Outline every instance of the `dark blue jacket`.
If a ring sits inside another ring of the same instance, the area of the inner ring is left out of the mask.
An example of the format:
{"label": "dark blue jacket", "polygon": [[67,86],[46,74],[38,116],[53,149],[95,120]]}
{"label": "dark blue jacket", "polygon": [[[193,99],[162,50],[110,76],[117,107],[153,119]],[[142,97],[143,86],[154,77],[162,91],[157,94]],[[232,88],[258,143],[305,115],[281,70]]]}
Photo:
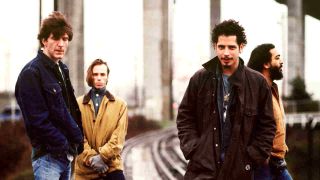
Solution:
{"label": "dark blue jacket", "polygon": [[60,154],[72,150],[72,153],[76,154],[73,147],[80,146],[79,150],[82,151],[83,143],[83,138],[81,120],[81,116],[69,77],[69,72],[67,66],[60,61],[59,65],[64,75],[63,79],[61,75],[58,66],[41,51],[39,51],[37,56],[23,68],[18,78],[15,89],[15,95],[22,112],[27,132],[34,150],[40,150],[44,153]]}

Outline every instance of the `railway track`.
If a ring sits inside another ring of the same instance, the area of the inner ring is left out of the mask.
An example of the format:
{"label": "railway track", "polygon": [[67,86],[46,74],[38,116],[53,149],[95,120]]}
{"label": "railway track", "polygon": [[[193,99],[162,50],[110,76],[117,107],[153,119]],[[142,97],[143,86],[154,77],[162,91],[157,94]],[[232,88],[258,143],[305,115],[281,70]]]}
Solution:
{"label": "railway track", "polygon": [[122,156],[124,161],[124,172],[127,180],[136,179],[149,179],[172,180],[178,180],[182,179],[186,169],[187,161],[185,160],[179,147],[179,142],[177,136],[177,131],[175,127],[171,127],[166,129],[146,133],[130,139],[126,141],[125,147],[122,152]]}
{"label": "railway track", "polygon": [[[122,156],[124,160],[124,172],[127,180],[135,179],[142,180],[146,179],[159,180],[178,180],[182,179],[186,169],[187,163],[180,149],[178,140],[176,127],[172,127],[161,130],[148,132],[127,140],[124,148],[122,152]],[[304,129],[307,123],[311,123],[311,127],[314,128],[320,123],[320,113],[301,113],[299,114],[287,114],[287,125],[291,126],[298,123]]]}

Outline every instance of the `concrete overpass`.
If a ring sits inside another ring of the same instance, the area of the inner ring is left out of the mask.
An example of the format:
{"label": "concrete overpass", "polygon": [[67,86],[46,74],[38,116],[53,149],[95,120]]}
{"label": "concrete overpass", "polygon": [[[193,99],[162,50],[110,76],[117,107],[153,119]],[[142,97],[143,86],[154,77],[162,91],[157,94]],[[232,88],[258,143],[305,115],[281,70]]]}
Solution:
{"label": "concrete overpass", "polygon": [[[317,19],[320,19],[320,13],[319,9],[320,5],[320,1],[318,0],[298,0],[302,2],[302,7],[303,14],[312,16],[313,17]],[[297,0],[275,0],[278,2],[282,4],[284,4],[288,6],[291,1],[299,1]]]}
{"label": "concrete overpass", "polygon": [[[172,17],[173,7],[177,0],[161,1],[159,0],[155,1],[143,0],[143,44],[144,74],[143,81],[144,87],[138,92],[139,98],[138,108],[143,109],[143,113],[149,118],[154,118],[159,120],[164,119],[173,119],[172,106]],[[288,75],[288,83],[297,76],[304,78],[305,73],[304,34],[304,18],[306,14],[314,17],[320,20],[320,11],[317,11],[319,6],[319,0],[274,0],[277,2],[288,5]],[[79,47],[74,47],[74,53],[69,53],[69,55],[81,55],[77,58],[72,58],[77,60],[75,63],[68,62],[71,69],[80,69],[79,72],[83,72],[83,28],[83,5],[80,9],[69,2],[77,2],[74,0],[66,2],[59,0],[55,0],[56,5],[55,8],[64,12],[72,17],[72,21],[75,25],[78,32],[74,34],[80,34],[79,41]],[[210,20],[211,28],[221,20],[221,0],[210,0]],[[83,93],[83,73],[72,75],[70,76],[76,79],[81,84],[75,85],[76,92]],[[286,85],[285,95],[289,95],[290,87]]]}
{"label": "concrete overpass", "polygon": [[291,88],[288,84],[296,77],[299,76],[305,79],[305,32],[305,15],[309,15],[317,19],[320,19],[320,12],[319,10],[320,4],[319,0],[276,0],[276,2],[287,5],[288,9],[288,53],[288,75],[290,74],[285,85],[287,87],[284,92],[286,96],[290,94]]}

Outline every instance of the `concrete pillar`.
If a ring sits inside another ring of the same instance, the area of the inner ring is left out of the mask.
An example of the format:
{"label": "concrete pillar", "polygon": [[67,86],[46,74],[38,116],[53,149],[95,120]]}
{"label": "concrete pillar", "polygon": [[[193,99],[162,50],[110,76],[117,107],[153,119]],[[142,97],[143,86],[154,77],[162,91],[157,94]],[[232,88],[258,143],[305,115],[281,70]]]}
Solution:
{"label": "concrete pillar", "polygon": [[[220,23],[221,19],[221,0],[210,0],[210,30],[212,30],[215,26],[216,24]],[[210,48],[211,56],[214,57],[215,55],[215,51],[214,53],[213,49],[211,45]],[[209,40],[211,41],[211,36],[210,34],[210,38]],[[213,43],[209,43],[211,44]],[[210,32],[211,34],[211,31]]]}
{"label": "concrete pillar", "polygon": [[148,0],[144,0],[143,6],[144,36],[143,34],[144,42],[144,52],[143,56],[144,60],[144,108],[145,114],[148,119],[161,120],[167,120],[172,119],[172,79],[171,60],[172,54],[171,47],[171,7],[174,1],[170,0],[167,1],[157,0],[152,1]]}
{"label": "concrete pillar", "polygon": [[76,97],[85,93],[84,78],[84,47],[83,18],[83,10],[84,12],[83,4],[83,0],[67,0],[69,1],[61,0],[56,0],[55,5],[57,10],[65,14],[67,19],[73,27],[73,40],[69,43],[69,47],[65,57],[64,62],[68,65],[70,72],[70,77],[75,91]]}
{"label": "concrete pillar", "polygon": [[[304,26],[304,21],[303,0],[287,0],[288,12],[288,58],[286,61],[288,62],[288,66],[287,83],[291,84],[290,83],[295,77],[299,76],[304,79],[305,73],[305,58],[304,51],[305,53]],[[285,95],[290,95],[292,89],[291,85],[286,86],[289,87],[284,91]]]}
{"label": "concrete pillar", "polygon": [[162,92],[163,100],[162,102],[163,106],[162,111],[162,118],[167,120],[171,120],[174,118],[173,115],[172,102],[173,104],[172,85],[172,30],[173,8],[173,1],[171,0],[167,0],[169,1],[162,1],[163,5],[162,7],[163,17],[162,21],[163,25],[163,27],[162,36],[163,36],[161,52],[162,56],[161,58],[162,70],[161,68],[162,76],[161,74],[162,80]]}

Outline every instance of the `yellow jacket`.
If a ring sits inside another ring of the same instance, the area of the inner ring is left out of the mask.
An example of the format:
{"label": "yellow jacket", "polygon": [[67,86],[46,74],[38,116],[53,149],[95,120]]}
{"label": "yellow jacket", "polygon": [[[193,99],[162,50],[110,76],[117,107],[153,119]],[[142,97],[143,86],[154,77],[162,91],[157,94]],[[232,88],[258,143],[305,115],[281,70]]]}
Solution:
{"label": "yellow jacket", "polygon": [[286,133],[286,124],[285,120],[284,111],[283,105],[281,99],[279,98],[278,89],[277,85],[274,82],[271,88],[272,90],[272,96],[273,108],[274,116],[276,124],[277,130],[276,128],[276,133],[273,142],[273,147],[270,155],[283,159],[285,158],[285,155],[288,150],[288,148],[285,141]]}
{"label": "yellow jacket", "polygon": [[128,119],[127,105],[125,101],[115,97],[107,90],[103,98],[97,115],[95,117],[93,102],[90,97],[90,92],[87,94],[78,98],[77,101],[81,112],[84,135],[84,151],[75,159],[75,179],[91,179],[98,178],[100,175],[89,166],[89,158],[95,155],[100,154],[105,163],[110,167],[107,173],[117,170],[123,170],[122,160],[120,154],[123,148],[126,134],[127,133]]}

